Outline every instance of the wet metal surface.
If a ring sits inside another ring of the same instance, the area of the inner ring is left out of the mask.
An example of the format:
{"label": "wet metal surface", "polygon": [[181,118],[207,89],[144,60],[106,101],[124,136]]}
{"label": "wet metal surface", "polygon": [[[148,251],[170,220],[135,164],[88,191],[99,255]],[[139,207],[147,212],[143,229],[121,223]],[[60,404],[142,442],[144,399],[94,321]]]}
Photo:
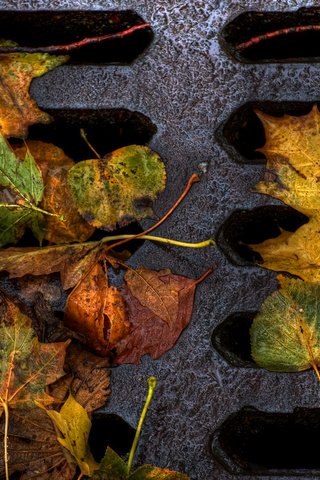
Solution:
{"label": "wet metal surface", "polygon": [[[215,139],[215,130],[242,104],[252,101],[314,101],[320,98],[319,64],[290,64],[248,65],[236,63],[221,50],[217,36],[225,23],[246,10],[291,10],[304,6],[320,6],[320,1],[282,0],[231,1],[227,0],[113,0],[1,0],[0,9],[67,9],[102,10],[132,9],[146,21],[151,21],[155,37],[148,50],[130,66],[63,66],[32,83],[32,93],[42,108],[121,108],[139,112],[149,117],[158,129],[150,144],[165,159],[168,169],[168,188],[155,207],[159,215],[166,212],[183,188],[192,171],[207,170],[178,211],[156,233],[160,235],[195,242],[215,235],[220,226],[235,209],[259,207],[277,202],[252,192],[252,188],[263,173],[263,165],[238,165]],[[184,471],[194,480],[236,480],[237,476],[229,473],[211,456],[210,437],[216,428],[231,414],[248,405],[271,412],[290,412],[296,407],[319,407],[319,385],[312,371],[295,375],[269,373],[260,369],[237,368],[228,364],[211,345],[212,330],[234,311],[255,311],[276,285],[275,274],[258,268],[232,265],[219,249],[192,251],[163,247],[145,242],[132,258],[132,265],[143,264],[153,268],[169,267],[176,273],[197,277],[212,265],[216,271],[198,289],[192,323],[172,350],[156,362],[145,356],[140,366],[123,366],[113,371],[113,393],[105,411],[119,415],[135,427],[138,419],[146,389],[146,378],[150,375],[157,375],[159,387],[145,425],[137,460]],[[301,478],[306,480],[312,477],[303,474]],[[254,476],[258,480],[268,477]],[[253,477],[241,476],[245,480]]]}

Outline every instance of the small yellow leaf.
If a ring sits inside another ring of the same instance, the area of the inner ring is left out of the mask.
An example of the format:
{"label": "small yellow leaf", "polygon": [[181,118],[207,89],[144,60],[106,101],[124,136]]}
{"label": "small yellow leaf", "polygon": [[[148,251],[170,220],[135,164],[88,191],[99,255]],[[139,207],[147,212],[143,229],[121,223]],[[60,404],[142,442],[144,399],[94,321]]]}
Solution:
{"label": "small yellow leaf", "polygon": [[62,436],[58,437],[58,441],[71,453],[79,467],[83,475],[92,476],[93,472],[100,466],[95,461],[89,449],[88,443],[89,435],[91,428],[91,422],[86,411],[74,398],[71,393],[59,412],[52,410],[46,410],[47,413],[56,426]]}

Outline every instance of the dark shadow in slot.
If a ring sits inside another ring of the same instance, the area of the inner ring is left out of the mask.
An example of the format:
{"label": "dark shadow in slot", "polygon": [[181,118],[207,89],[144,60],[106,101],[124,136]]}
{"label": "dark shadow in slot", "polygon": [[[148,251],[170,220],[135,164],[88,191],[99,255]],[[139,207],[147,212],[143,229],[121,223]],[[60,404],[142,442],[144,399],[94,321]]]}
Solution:
{"label": "dark shadow in slot", "polygon": [[[124,11],[4,11],[0,11],[0,18],[1,38],[16,42],[22,47],[42,47],[54,45],[62,45],[80,41],[85,38],[105,35],[120,32],[145,23],[143,19],[132,10]],[[152,28],[148,27],[133,32],[129,35],[119,39],[87,45],[67,52],[70,56],[69,64],[105,64],[109,63],[128,64],[134,61],[150,44],[153,38]]]}
{"label": "dark shadow in slot", "polygon": [[320,10],[317,6],[312,8],[302,8],[296,11],[270,12],[246,11],[227,24],[221,32],[221,45],[227,53],[240,62],[257,63],[275,63],[320,62]]}
{"label": "dark shadow in slot", "polygon": [[224,465],[227,470],[234,474],[261,475],[315,475],[320,476],[320,460],[318,444],[318,440],[320,433],[320,409],[297,408],[291,413],[278,413],[264,412],[251,407],[247,407],[228,417],[226,421],[216,430],[212,437],[212,452],[215,458]]}
{"label": "dark shadow in slot", "polygon": [[223,357],[232,365],[236,367],[244,367],[255,368],[256,365],[251,356],[250,333],[250,329],[257,312],[236,312],[227,317],[224,321],[215,328],[212,334],[212,342],[213,346],[219,353]]}
{"label": "dark shadow in slot", "polygon": [[249,102],[243,105],[233,112],[225,123],[220,126],[216,132],[216,136],[219,142],[233,159],[239,163],[246,163],[250,164],[265,163],[265,155],[256,150],[264,146],[265,140],[265,135],[263,126],[255,112],[256,109],[272,116],[280,117],[286,114],[296,116],[307,115],[311,110],[314,104],[320,105],[320,102],[316,101],[310,102],[274,102],[270,101],[256,102]]}
{"label": "dark shadow in slot", "polygon": [[90,448],[96,461],[100,462],[104,456],[108,446],[121,456],[125,456],[130,451],[135,434],[135,429],[119,416],[115,414],[108,414],[101,412],[94,412],[92,418],[92,428],[90,432],[89,441]]}
{"label": "dark shadow in slot", "polygon": [[218,245],[228,259],[234,264],[244,266],[249,266],[262,261],[261,255],[254,251],[247,245],[260,243],[268,239],[277,237],[281,233],[280,229],[292,232],[296,231],[299,227],[308,222],[308,217],[297,211],[287,206],[265,206],[255,208],[251,210],[236,210],[227,218],[218,231],[216,239]]}
{"label": "dark shadow in slot", "polygon": [[88,139],[98,153],[102,156],[115,149],[132,144],[144,144],[148,143],[156,132],[157,128],[148,117],[140,113],[124,109],[55,109],[46,111],[53,117],[53,122],[46,125],[37,124],[30,127],[28,139],[39,140],[57,145],[64,150],[66,154],[76,161],[95,158],[95,155],[82,138],[80,134],[80,128],[84,129]]}

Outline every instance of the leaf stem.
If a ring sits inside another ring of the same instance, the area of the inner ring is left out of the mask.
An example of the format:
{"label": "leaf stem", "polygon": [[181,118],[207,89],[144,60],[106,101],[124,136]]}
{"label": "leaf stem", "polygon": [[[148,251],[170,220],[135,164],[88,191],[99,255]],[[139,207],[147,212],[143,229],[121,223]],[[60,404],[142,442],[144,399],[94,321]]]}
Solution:
{"label": "leaf stem", "polygon": [[[201,242],[196,243],[192,243],[175,240],[167,238],[148,235],[141,235],[138,237],[142,240],[147,240],[179,246],[187,248],[202,248],[216,244],[213,239],[209,239]],[[125,234],[127,235],[120,235],[105,237],[101,240],[101,243],[107,243],[111,241],[119,240],[123,239],[130,240],[137,239],[136,235]],[[112,248],[116,245],[122,244],[122,242],[118,242],[111,245]],[[107,248],[110,249],[110,247]]]}
{"label": "leaf stem", "polygon": [[3,407],[5,418],[4,439],[4,458],[5,470],[6,480],[9,480],[9,476],[8,457],[8,442],[9,422],[9,414],[8,405],[6,401],[4,401],[0,396],[0,400]]}
{"label": "leaf stem", "polygon": [[139,420],[136,432],[130,452],[127,467],[127,473],[129,477],[132,465],[135,454],[141,433],[142,428],[147,412],[148,408],[153,396],[156,386],[156,378],[152,376],[148,378],[148,391],[145,403]]}
{"label": "leaf stem", "polygon": [[49,212],[38,207],[29,202],[26,204],[21,204],[23,203],[15,204],[10,204],[0,203],[0,207],[10,209],[17,209],[21,208],[31,210],[37,211],[46,215],[50,216],[57,217],[62,221],[64,221],[64,220],[63,216]]}
{"label": "leaf stem", "polygon": [[99,153],[97,152],[93,146],[89,141],[87,137],[87,135],[84,129],[82,127],[80,130],[80,134],[83,139],[92,152],[96,155],[97,159],[101,159],[101,157]]}
{"label": "leaf stem", "polygon": [[193,184],[199,181],[200,177],[196,174],[192,174],[184,190],[181,195],[175,203],[163,217],[157,222],[146,230],[136,235],[130,239],[125,239],[120,241],[112,245],[108,248],[110,249],[114,248],[126,243],[132,239],[139,238],[149,233],[161,225],[174,211],[178,207],[182,201],[186,196],[190,190]]}

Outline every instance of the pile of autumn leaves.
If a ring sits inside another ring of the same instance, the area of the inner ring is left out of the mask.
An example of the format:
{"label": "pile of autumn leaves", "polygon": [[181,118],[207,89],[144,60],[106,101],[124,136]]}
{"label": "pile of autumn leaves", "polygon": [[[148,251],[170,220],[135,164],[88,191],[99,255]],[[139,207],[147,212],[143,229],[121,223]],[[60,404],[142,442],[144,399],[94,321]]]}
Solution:
{"label": "pile of autumn leaves", "polygon": [[[0,416],[1,432],[0,443],[4,461],[0,463],[0,478],[21,471],[21,479],[73,479],[75,475],[86,476],[99,480],[188,479],[185,475],[149,466],[140,467],[136,472],[131,473],[122,459],[109,449],[100,464],[92,457],[88,442],[91,425],[90,414],[105,403],[109,394],[109,366],[125,363],[138,363],[144,353],[156,358],[172,347],[191,318],[196,281],[172,273],[168,270],[154,271],[141,267],[135,270],[125,263],[130,254],[126,251],[116,254],[108,245],[112,236],[96,241],[87,241],[96,229],[109,231],[150,216],[152,203],[165,187],[166,176],[164,164],[156,153],[143,146],[132,145],[115,151],[103,158],[90,159],[76,164],[57,146],[36,141],[10,145],[7,139],[11,137],[24,139],[30,125],[36,122],[47,123],[50,119],[47,114],[40,111],[28,94],[31,80],[66,61],[67,57],[54,57],[44,53],[7,53],[0,56],[0,228],[0,247],[18,243],[28,228],[44,247],[12,247],[0,249],[0,271],[8,273],[10,278],[24,279],[27,286],[36,278],[42,278],[45,286],[51,274],[59,274],[62,288],[68,295],[61,332],[55,332],[53,343],[40,342],[36,334],[34,320],[29,318],[17,299],[0,292]],[[116,287],[109,284],[108,278],[111,270],[115,271],[126,270],[122,284]],[[40,319],[40,331],[47,319]],[[49,340],[45,333],[42,340]]]}
{"label": "pile of autumn leaves", "polygon": [[308,217],[309,221],[293,232],[283,231],[275,238],[269,239],[258,245],[250,246],[262,256],[262,266],[280,272],[288,272],[296,278],[279,275],[280,289],[265,300],[251,327],[252,356],[259,365],[269,370],[281,372],[293,372],[313,368],[320,380],[318,368],[320,364],[320,252],[320,162],[319,158],[320,148],[320,113],[315,105],[309,114],[297,117],[286,115],[280,118],[272,117],[261,112],[257,112],[265,128],[266,142],[261,150],[267,157],[268,176],[257,185],[257,191],[280,200]]}

